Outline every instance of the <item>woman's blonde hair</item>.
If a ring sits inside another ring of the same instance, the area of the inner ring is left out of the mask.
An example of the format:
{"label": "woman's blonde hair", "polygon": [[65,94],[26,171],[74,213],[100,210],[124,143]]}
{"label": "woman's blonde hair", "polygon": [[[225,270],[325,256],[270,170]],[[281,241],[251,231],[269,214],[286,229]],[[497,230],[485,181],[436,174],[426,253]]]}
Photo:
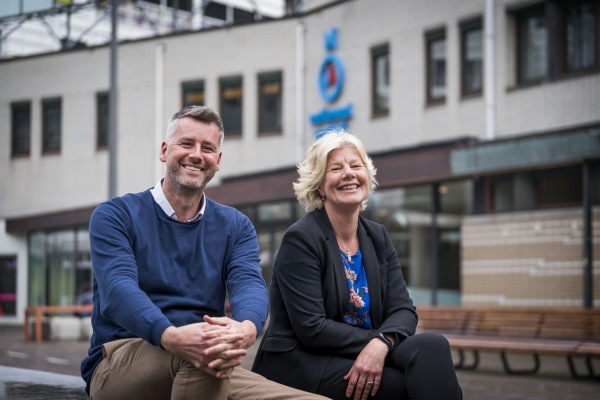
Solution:
{"label": "woman's blonde hair", "polygon": [[[367,154],[363,144],[358,138],[342,128],[335,128],[326,131],[307,149],[305,160],[298,164],[298,169],[299,178],[293,185],[295,195],[297,199],[307,212],[323,208],[324,200],[318,190],[325,176],[328,156],[331,151],[347,146],[353,147],[357,152],[366,170],[368,178],[368,194],[371,194],[378,184],[375,178],[376,170],[370,158]],[[367,197],[362,203],[361,211],[365,209],[367,205]]]}

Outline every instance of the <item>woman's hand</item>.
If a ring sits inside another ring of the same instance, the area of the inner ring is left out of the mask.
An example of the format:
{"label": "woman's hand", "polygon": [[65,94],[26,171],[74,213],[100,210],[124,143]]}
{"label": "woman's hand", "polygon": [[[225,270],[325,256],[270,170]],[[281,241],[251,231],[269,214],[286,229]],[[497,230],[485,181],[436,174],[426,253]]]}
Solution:
{"label": "woman's hand", "polygon": [[381,340],[375,339],[369,342],[360,353],[354,363],[351,369],[346,375],[344,379],[348,381],[348,386],[346,392],[346,397],[350,398],[354,392],[353,400],[366,400],[369,395],[375,396],[379,388],[384,364],[388,351],[388,347]]}

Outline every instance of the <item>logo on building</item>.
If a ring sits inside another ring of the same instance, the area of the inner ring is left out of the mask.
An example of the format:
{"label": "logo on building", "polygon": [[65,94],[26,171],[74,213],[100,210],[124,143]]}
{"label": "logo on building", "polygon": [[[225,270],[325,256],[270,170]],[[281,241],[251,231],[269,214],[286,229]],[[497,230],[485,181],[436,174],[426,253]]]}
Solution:
{"label": "logo on building", "polygon": [[[342,61],[335,53],[338,47],[338,31],[336,27],[326,31],[324,36],[325,42],[325,49],[327,53],[320,66],[318,73],[318,85],[322,99],[330,105],[334,105],[340,96],[344,85],[344,69]],[[343,107],[324,108],[320,111],[310,116],[311,123],[315,126],[315,137],[318,137],[321,132],[329,128],[337,126],[343,128],[347,128],[348,122],[351,118],[353,113],[351,103]]]}

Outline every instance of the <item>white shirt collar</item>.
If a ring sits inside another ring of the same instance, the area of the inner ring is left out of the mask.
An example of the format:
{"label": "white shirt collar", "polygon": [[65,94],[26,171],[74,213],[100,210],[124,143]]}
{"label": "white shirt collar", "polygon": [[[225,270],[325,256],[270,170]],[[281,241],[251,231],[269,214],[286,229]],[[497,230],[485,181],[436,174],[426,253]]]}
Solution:
{"label": "white shirt collar", "polygon": [[[162,178],[150,191],[155,201],[165,213],[168,216],[172,219],[177,220],[177,218],[174,210],[168,201],[162,189]],[[206,203],[204,194],[201,201],[202,205],[198,213],[194,218],[184,222],[189,222],[196,221],[202,218],[205,211]]]}

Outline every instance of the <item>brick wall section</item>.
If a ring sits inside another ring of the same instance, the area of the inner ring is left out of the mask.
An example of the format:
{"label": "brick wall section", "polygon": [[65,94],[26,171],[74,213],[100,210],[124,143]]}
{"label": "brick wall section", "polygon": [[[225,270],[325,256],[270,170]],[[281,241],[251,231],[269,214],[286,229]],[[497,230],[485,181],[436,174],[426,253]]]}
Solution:
{"label": "brick wall section", "polygon": [[[463,306],[583,306],[583,222],[581,209],[564,209],[560,210],[467,217],[462,223],[462,269],[461,273]],[[593,213],[594,307],[600,306],[600,208],[596,207]]]}

